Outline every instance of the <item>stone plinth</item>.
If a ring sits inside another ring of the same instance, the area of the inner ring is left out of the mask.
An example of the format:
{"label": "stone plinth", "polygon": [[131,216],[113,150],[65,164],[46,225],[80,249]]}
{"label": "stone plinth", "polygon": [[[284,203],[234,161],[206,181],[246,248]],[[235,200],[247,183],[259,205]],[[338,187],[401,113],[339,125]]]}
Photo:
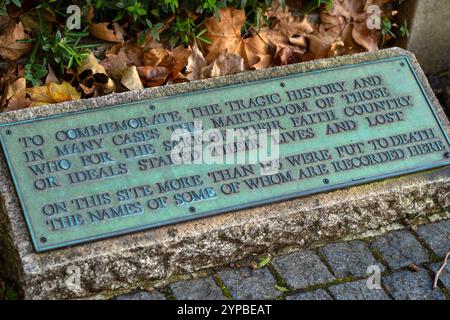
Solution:
{"label": "stone plinth", "polygon": [[[375,229],[409,217],[432,214],[450,208],[450,167],[410,175],[369,184],[228,213],[198,220],[145,231],[39,254],[34,251],[27,228],[3,155],[1,155],[0,185],[1,203],[0,226],[0,249],[2,256],[2,269],[7,271],[7,276],[16,282],[23,296],[30,299],[91,297],[98,294],[107,294],[112,291],[132,289],[172,275],[183,274],[225,264],[252,254],[279,251],[289,246],[307,247],[313,244],[337,239]],[[0,115],[0,124],[81,110],[100,108],[105,106],[235,84],[374,60],[384,58],[410,54],[400,49],[392,49],[376,52],[317,61],[267,70],[250,72],[238,75],[152,89],[24,110]],[[415,59],[411,56],[413,64],[425,89],[445,127],[450,132],[449,124]],[[66,283],[73,270],[80,270],[80,288],[76,289]]]}

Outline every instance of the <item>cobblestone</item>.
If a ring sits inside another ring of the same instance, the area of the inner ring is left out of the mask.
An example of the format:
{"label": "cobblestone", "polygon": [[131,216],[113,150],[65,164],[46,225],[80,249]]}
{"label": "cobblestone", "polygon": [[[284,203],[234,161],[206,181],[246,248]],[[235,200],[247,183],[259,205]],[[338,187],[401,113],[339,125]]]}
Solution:
{"label": "cobblestone", "polygon": [[400,230],[398,231],[394,231],[376,239],[371,244],[371,248],[379,252],[390,268],[394,270],[406,267],[411,264],[420,264],[428,261],[428,254],[427,252],[416,238],[409,232],[405,230]]}
{"label": "cobblestone", "polygon": [[114,299],[119,300],[166,300],[165,296],[161,293],[155,290],[150,292],[144,291],[138,291],[130,294],[124,295],[119,296]]}
{"label": "cobblestone", "polygon": [[367,285],[367,280],[361,280],[354,282],[347,283],[331,286],[329,289],[333,295],[337,300],[391,300],[387,294],[385,293],[383,289],[370,289]]}
{"label": "cobblestone", "polygon": [[367,267],[374,265],[378,265],[383,272],[385,268],[378,262],[375,259],[372,255],[367,246],[363,241],[351,241],[349,242],[342,242],[328,245],[320,249],[320,253],[326,258],[335,276],[341,278],[352,276],[365,276],[367,272]]}
{"label": "cobblestone", "polygon": [[450,251],[450,220],[446,220],[446,221],[424,225],[418,227],[417,233],[436,254],[441,257],[445,256],[446,253]]}
{"label": "cobblestone", "polygon": [[207,277],[208,278],[203,278],[179,282],[170,285],[173,295],[179,300],[222,300],[226,299],[221,290],[215,282],[213,278]]}
{"label": "cobblestone", "polygon": [[[439,277],[439,280],[447,290],[450,290],[450,266],[448,263],[441,273]],[[439,270],[442,265],[442,263],[431,264],[430,268],[433,272],[434,274]]]}
{"label": "cobblestone", "polygon": [[309,292],[301,293],[299,293],[295,295],[286,297],[286,300],[332,300],[332,298],[325,290],[321,289],[318,290]]}
{"label": "cobblestone", "polygon": [[241,300],[270,299],[274,299],[280,296],[282,294],[275,287],[277,284],[275,279],[267,268],[252,270],[245,269],[221,271],[218,274],[225,285],[230,291],[231,295],[236,299]]}
{"label": "cobblestone", "polygon": [[312,286],[329,282],[335,279],[333,275],[328,271],[327,267],[323,264],[318,256],[313,251],[304,251],[278,257],[273,259],[273,265],[278,273],[286,282],[289,287],[294,290],[306,288]]}
{"label": "cobblestone", "polygon": [[402,271],[384,277],[382,282],[395,300],[445,300],[444,294],[439,290],[432,290],[432,280],[424,269],[418,272]]}

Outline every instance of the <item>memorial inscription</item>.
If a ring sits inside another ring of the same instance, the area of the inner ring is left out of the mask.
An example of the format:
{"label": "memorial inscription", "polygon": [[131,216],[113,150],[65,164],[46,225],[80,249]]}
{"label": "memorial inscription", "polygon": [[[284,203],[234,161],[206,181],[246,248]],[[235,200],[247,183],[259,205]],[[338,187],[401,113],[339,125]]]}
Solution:
{"label": "memorial inscription", "polygon": [[272,202],[428,169],[450,164],[450,142],[410,64],[409,59],[405,56],[289,76],[127,104],[1,125],[0,130],[1,142],[28,226],[35,250],[39,252],[164,225]]}

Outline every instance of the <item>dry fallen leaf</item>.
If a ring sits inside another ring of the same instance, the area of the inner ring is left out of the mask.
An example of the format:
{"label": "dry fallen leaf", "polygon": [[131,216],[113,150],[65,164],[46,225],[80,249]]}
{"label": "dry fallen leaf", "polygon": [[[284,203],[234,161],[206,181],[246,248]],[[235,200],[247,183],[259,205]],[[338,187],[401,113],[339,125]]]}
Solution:
{"label": "dry fallen leaf", "polygon": [[203,79],[202,73],[203,69],[208,66],[207,65],[206,60],[196,44],[192,47],[192,53],[188,59],[188,63],[186,69],[188,81],[189,79],[190,81]]}
{"label": "dry fallen leaf", "polygon": [[0,56],[4,59],[11,60],[13,61],[18,59],[30,50],[33,44],[29,43],[17,42],[17,40],[29,40],[30,36],[25,32],[22,22],[16,23],[13,22],[8,25],[6,29],[0,36]]}
{"label": "dry fallen leaf", "polygon": [[278,5],[274,3],[270,12],[269,11],[269,16],[276,19],[276,21],[274,24],[273,29],[281,33],[287,37],[304,36],[313,32],[315,27],[309,22],[308,17],[309,16],[305,16],[301,19],[293,16],[287,6],[283,9],[282,5]]}
{"label": "dry fallen leaf", "polygon": [[117,54],[109,55],[109,56],[100,62],[100,65],[105,68],[104,69],[106,74],[113,79],[117,81],[121,79],[123,74],[123,70],[127,68],[127,67],[130,63],[129,59],[123,51],[121,51]]}
{"label": "dry fallen leaf", "polygon": [[104,67],[106,72],[108,76],[117,81],[120,81],[123,75],[124,70],[133,65],[137,67],[143,65],[143,50],[134,43],[127,42],[123,45],[121,44],[117,44],[111,48],[106,52],[106,58],[99,63]]}
{"label": "dry fallen leaf", "polygon": [[47,86],[51,84],[52,83],[58,83],[59,81],[52,68],[50,64],[48,64],[48,71],[44,84]]}
{"label": "dry fallen leaf", "polygon": [[206,77],[215,77],[222,76],[239,73],[244,71],[244,60],[240,55],[234,54],[223,53],[217,57],[209,67],[203,71]]}
{"label": "dry fallen leaf", "polygon": [[308,15],[302,18],[294,17],[290,11],[289,7],[283,7],[276,1],[274,1],[271,9],[268,14],[274,21],[272,29],[266,28],[263,32],[267,32],[267,38],[275,48],[274,63],[284,65],[303,61],[303,55],[308,51],[308,42],[307,38],[314,30],[314,26],[309,21]]}
{"label": "dry fallen leaf", "polygon": [[124,37],[126,33],[124,29],[116,22],[104,22],[96,23],[92,21],[94,13],[94,9],[95,8],[91,7],[87,18],[89,25],[89,30],[92,35],[97,38],[110,42],[115,42],[120,43],[124,42]]}
{"label": "dry fallen leaf", "polygon": [[170,72],[167,68],[159,66],[154,67],[150,66],[143,66],[141,67],[137,67],[137,69],[138,73],[143,80],[145,85],[145,86],[150,87],[160,86],[164,84],[167,80],[170,74]]}
{"label": "dry fallen leaf", "polygon": [[319,31],[309,36],[310,45],[309,49],[315,56],[315,58],[325,58],[334,56],[337,52],[337,46],[341,47],[345,46],[343,41],[337,33],[324,31],[321,27]]}
{"label": "dry fallen leaf", "polygon": [[23,77],[19,78],[11,84],[7,86],[3,95],[4,100],[3,104],[7,105],[1,110],[6,112],[26,108],[31,105],[31,101],[27,97],[26,81]]}
{"label": "dry fallen leaf", "polygon": [[341,27],[343,33],[346,29],[349,34],[350,30],[354,41],[369,51],[373,51],[378,50],[378,45],[380,38],[380,34],[379,30],[373,29],[369,29],[367,26],[367,20],[371,14],[364,11],[364,2],[361,0],[334,0],[331,9],[327,14],[331,16],[340,17],[344,18],[344,23]]}
{"label": "dry fallen leaf", "polygon": [[94,55],[91,53],[82,63],[77,70],[77,75],[79,82],[83,85],[82,90],[87,94],[91,91],[90,88],[97,85],[101,87],[104,91],[106,93],[114,92],[116,90],[116,86],[114,82],[108,75],[106,71],[104,66],[100,64]]}
{"label": "dry fallen leaf", "polygon": [[50,8],[42,9],[37,9],[35,8],[25,13],[20,15],[19,19],[27,30],[31,30],[35,33],[41,31],[41,26],[40,19],[42,19],[43,27],[44,25],[45,30],[51,30],[53,23],[58,23],[54,12]]}
{"label": "dry fallen leaf", "polygon": [[192,49],[192,53],[188,60],[188,64],[186,68],[187,75],[187,79],[191,81],[196,80],[206,79],[206,78],[222,76],[238,73],[244,71],[244,60],[239,54],[230,54],[224,51],[209,64],[206,63],[206,60],[196,44]]}
{"label": "dry fallen leaf", "polygon": [[261,31],[248,38],[244,38],[245,56],[247,60],[247,65],[251,68],[256,70],[266,68],[270,66],[273,58],[272,51],[273,51],[269,43],[270,43],[267,36],[267,32]]}
{"label": "dry fallen leaf", "polygon": [[106,76],[107,74],[105,69],[98,61],[94,54],[90,53],[82,62],[80,66],[78,66],[77,70],[77,74],[80,81],[83,81],[87,76],[95,74],[102,74]]}
{"label": "dry fallen leaf", "polygon": [[132,66],[127,68],[123,71],[121,82],[127,89],[131,91],[134,90],[142,90],[144,87],[139,76],[136,66]]}
{"label": "dry fallen leaf", "polygon": [[192,50],[183,46],[178,46],[172,50],[170,54],[173,60],[171,66],[171,72],[172,78],[176,80],[180,77],[181,73],[182,70],[187,66],[188,60],[188,59],[192,53]]}
{"label": "dry fallen leaf", "polygon": [[267,30],[268,34],[267,36],[270,42],[275,48],[274,63],[278,65],[284,65],[293,63],[300,62],[303,56],[307,52],[307,47],[298,46],[299,43],[305,44],[307,43],[303,36],[292,38],[295,42],[291,44],[291,39],[285,35],[279,32],[271,30]]}
{"label": "dry fallen leaf", "polygon": [[236,54],[240,55],[244,60],[245,66],[249,68],[258,69],[269,67],[272,56],[272,52],[269,41],[267,38],[267,34],[254,32],[254,35],[243,37],[241,33],[246,20],[245,11],[231,8],[220,9],[220,19],[214,17],[208,18],[205,24],[208,31],[208,36],[211,40],[211,45],[207,46],[208,53],[206,57],[207,64],[210,64],[222,54],[227,53],[231,55]]}
{"label": "dry fallen leaf", "polygon": [[246,20],[245,11],[233,8],[220,9],[220,19],[213,17],[206,19],[205,26],[208,31],[208,36],[212,42],[211,45],[207,46],[208,54],[205,60],[209,63],[216,58],[223,52],[227,52],[231,54],[236,53],[245,56],[242,52],[242,39],[241,32]]}
{"label": "dry fallen leaf", "polygon": [[0,13],[0,30],[3,30],[7,28],[12,21],[12,19],[7,15],[1,15]]}
{"label": "dry fallen leaf", "polygon": [[154,48],[149,50],[145,53],[143,58],[145,66],[157,67],[158,66],[164,67],[169,70],[170,70],[172,79],[175,80],[180,77],[180,73],[186,66],[188,62],[188,59],[192,52],[191,49],[186,48],[182,45],[177,47],[172,50],[161,48]]}
{"label": "dry fallen leaf", "polygon": [[47,86],[38,86],[27,89],[27,93],[28,93],[30,97],[32,102],[32,106],[46,105],[48,104],[59,103],[67,101],[79,100],[81,98],[81,94],[72,86],[67,82],[63,82],[62,84],[52,83]]}
{"label": "dry fallen leaf", "polygon": [[162,48],[153,48],[144,53],[143,58],[143,62],[145,66],[150,66],[154,67],[159,65],[165,60],[169,59],[170,55],[170,53],[168,49]]}
{"label": "dry fallen leaf", "polygon": [[59,103],[62,102],[68,101],[79,100],[81,97],[80,93],[69,83],[67,82],[63,82],[62,84],[52,83],[48,86],[48,90],[49,94],[53,99],[55,101]]}

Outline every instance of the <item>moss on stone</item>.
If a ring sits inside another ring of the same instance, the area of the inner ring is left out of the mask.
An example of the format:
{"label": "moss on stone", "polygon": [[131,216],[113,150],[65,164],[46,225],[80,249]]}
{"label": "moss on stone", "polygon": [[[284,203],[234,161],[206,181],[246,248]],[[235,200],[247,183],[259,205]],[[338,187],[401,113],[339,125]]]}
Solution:
{"label": "moss on stone", "polygon": [[386,273],[386,272],[391,269],[384,259],[381,253],[376,249],[372,248],[369,245],[369,250],[372,254],[375,259],[376,260],[380,263],[385,267],[385,271],[382,273]]}
{"label": "moss on stone", "polygon": [[450,290],[449,290],[445,288],[444,288],[442,289],[441,289],[447,300],[450,300]]}
{"label": "moss on stone", "polygon": [[232,300],[233,300],[233,297],[231,293],[227,287],[225,285],[218,275],[214,275],[213,278],[216,283],[220,288],[221,289],[223,294],[227,299]]}
{"label": "moss on stone", "polygon": [[285,281],[281,276],[276,270],[271,263],[267,267],[270,272],[274,277],[276,280],[277,286],[281,288],[285,288],[289,290],[286,292],[290,292],[290,289]]}

